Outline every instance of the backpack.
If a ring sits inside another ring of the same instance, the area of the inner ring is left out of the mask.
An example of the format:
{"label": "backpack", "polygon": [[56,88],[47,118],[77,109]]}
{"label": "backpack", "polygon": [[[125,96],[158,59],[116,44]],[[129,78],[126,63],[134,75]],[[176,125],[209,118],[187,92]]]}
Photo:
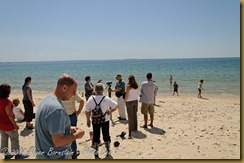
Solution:
{"label": "backpack", "polygon": [[100,105],[103,100],[105,97],[104,95],[103,97],[99,103],[98,105],[94,97],[92,97],[95,103],[96,104],[95,109],[92,110],[92,115],[91,119],[92,117],[92,122],[93,124],[97,124],[104,123],[105,122],[105,118],[106,112],[104,115],[103,113]]}

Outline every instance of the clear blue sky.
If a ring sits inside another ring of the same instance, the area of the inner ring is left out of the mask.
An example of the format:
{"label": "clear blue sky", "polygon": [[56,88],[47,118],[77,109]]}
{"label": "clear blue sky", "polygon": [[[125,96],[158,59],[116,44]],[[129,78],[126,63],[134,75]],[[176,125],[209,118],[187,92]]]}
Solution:
{"label": "clear blue sky", "polygon": [[240,57],[240,0],[37,0],[0,0],[0,62],[11,61],[36,61],[59,60],[91,60],[98,59],[159,58],[194,58],[217,57]]}

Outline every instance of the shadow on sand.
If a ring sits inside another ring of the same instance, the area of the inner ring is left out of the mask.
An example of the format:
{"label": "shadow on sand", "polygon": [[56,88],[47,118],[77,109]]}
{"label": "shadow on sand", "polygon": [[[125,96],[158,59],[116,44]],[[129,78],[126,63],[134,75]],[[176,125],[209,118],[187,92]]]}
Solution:
{"label": "shadow on sand", "polygon": [[136,130],[138,131],[132,131],[131,136],[133,137],[131,138],[139,139],[143,139],[147,137],[147,135],[146,135],[140,131]]}
{"label": "shadow on sand", "polygon": [[128,120],[111,120],[111,124],[113,127],[118,124],[122,123],[123,124],[128,124]]}
{"label": "shadow on sand", "polygon": [[107,155],[104,159],[108,160],[112,160],[113,159],[112,155]]}
{"label": "shadow on sand", "polygon": [[145,130],[153,134],[164,135],[166,135],[164,134],[167,132],[162,129],[156,127],[153,127],[149,128],[145,128]]}
{"label": "shadow on sand", "polygon": [[25,128],[20,132],[20,135],[24,137],[29,135],[33,133],[34,132],[33,129],[29,129]]}
{"label": "shadow on sand", "polygon": [[204,97],[200,98],[204,100],[210,100],[207,98],[202,98]]}
{"label": "shadow on sand", "polygon": [[153,105],[156,107],[161,107],[161,105],[155,104]]}

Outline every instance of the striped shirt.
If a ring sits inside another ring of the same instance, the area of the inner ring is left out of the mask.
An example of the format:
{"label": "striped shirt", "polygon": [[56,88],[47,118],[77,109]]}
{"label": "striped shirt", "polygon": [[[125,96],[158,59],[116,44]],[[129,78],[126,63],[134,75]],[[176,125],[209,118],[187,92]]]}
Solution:
{"label": "striped shirt", "polygon": [[62,103],[68,115],[72,115],[76,110],[75,103],[76,100],[79,104],[82,100],[82,98],[78,92],[79,91],[77,91],[75,96],[73,96],[67,101],[62,101]]}

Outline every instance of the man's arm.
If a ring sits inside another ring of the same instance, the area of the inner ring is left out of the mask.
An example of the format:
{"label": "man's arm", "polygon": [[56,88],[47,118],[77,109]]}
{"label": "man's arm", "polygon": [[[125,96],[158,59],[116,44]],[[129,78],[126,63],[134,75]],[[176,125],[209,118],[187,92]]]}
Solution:
{"label": "man's arm", "polygon": [[122,88],[119,88],[111,90],[114,92],[118,92],[122,90]]}
{"label": "man's arm", "polygon": [[81,100],[80,102],[78,111],[76,111],[76,114],[80,114],[82,109],[84,105],[84,100]]}
{"label": "man's arm", "polygon": [[72,134],[65,134],[65,129],[67,126],[66,122],[62,120],[66,119],[65,118],[69,119],[66,116],[66,115],[62,109],[57,109],[45,118],[45,122],[48,126],[48,130],[51,136],[52,141],[55,146],[58,147],[65,146],[70,144],[75,140],[83,137],[84,133],[85,132],[78,128],[76,130],[72,131]]}
{"label": "man's arm", "polygon": [[54,147],[58,147],[65,146],[71,144],[74,140],[82,138],[84,135],[84,131],[78,128],[74,134],[72,135],[56,134],[51,135],[53,144],[56,146]]}
{"label": "man's arm", "polygon": [[141,85],[140,89],[139,96],[142,97],[143,91],[143,85]]}
{"label": "man's arm", "polygon": [[75,97],[75,99],[78,103],[79,101],[79,108],[76,112],[76,114],[80,115],[78,114],[80,114],[82,109],[83,109],[84,105],[84,101],[81,96],[79,92],[77,90]]}
{"label": "man's arm", "polygon": [[156,96],[158,91],[158,86],[155,84],[154,96]]}

